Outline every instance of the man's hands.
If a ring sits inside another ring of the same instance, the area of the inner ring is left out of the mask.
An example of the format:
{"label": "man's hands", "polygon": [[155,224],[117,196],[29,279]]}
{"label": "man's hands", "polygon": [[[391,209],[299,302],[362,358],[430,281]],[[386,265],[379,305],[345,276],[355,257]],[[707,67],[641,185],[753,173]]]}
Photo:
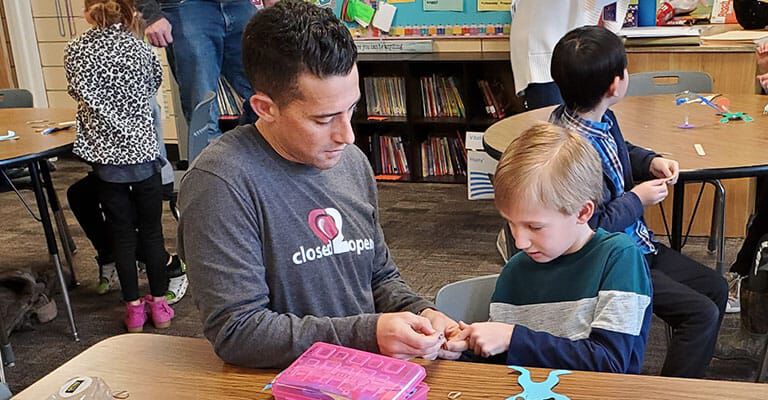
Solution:
{"label": "man's hands", "polygon": [[476,354],[487,358],[504,352],[508,350],[512,335],[514,331],[514,325],[497,322],[485,322],[475,323],[468,325],[463,322],[459,322],[460,331],[449,340],[446,344],[446,348],[451,351],[458,352],[469,350]]}
{"label": "man's hands", "polygon": [[376,338],[380,353],[394,358],[405,359],[419,356],[432,360],[436,359],[445,340],[443,332],[433,329],[429,319],[409,312],[400,312],[396,313],[385,313],[380,315],[376,327]]}
{"label": "man's hands", "polygon": [[[420,313],[421,315],[429,320],[434,330],[444,333],[445,340],[451,340],[452,336],[459,333],[459,326],[456,321],[453,320],[441,312],[433,309],[426,309]],[[438,358],[454,360],[460,358],[461,352],[448,351],[443,345],[438,353]]]}
{"label": "man's hands", "polygon": [[173,42],[172,31],[172,27],[166,18],[161,18],[146,27],[145,33],[151,45],[158,47],[166,47]]}
{"label": "man's hands", "polygon": [[380,314],[376,329],[377,342],[381,354],[403,359],[415,357],[422,357],[429,360],[433,360],[439,357],[446,359],[456,359],[462,354],[459,352],[449,351],[443,348],[447,338],[451,335],[459,333],[458,324],[441,312],[431,309],[425,309],[419,316],[409,312],[390,313]]}

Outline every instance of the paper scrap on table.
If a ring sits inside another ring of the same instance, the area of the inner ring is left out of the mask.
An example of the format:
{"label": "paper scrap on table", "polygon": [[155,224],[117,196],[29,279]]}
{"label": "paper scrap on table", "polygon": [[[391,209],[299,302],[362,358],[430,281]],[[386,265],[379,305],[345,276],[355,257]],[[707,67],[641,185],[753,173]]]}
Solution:
{"label": "paper scrap on table", "polygon": [[0,135],[0,141],[7,141],[19,139],[15,131],[9,130],[8,130],[6,135]]}
{"label": "paper scrap on table", "polygon": [[538,382],[533,382],[529,371],[525,367],[511,366],[507,367],[520,373],[517,380],[518,385],[524,390],[520,393],[509,397],[505,400],[515,400],[519,399],[524,400],[541,399],[570,400],[567,396],[553,392],[553,388],[559,384],[559,376],[572,373],[568,370],[554,370],[550,371],[548,376],[544,381]]}
{"label": "paper scrap on table", "polygon": [[464,12],[464,0],[423,0],[423,11],[453,11]]}
{"label": "paper scrap on table", "polygon": [[509,11],[511,7],[511,0],[477,0],[477,11],[481,12],[488,11]]}
{"label": "paper scrap on table", "polygon": [[705,156],[706,154],[702,145],[697,143],[693,145],[695,146],[694,147],[696,152],[699,156]]}
{"label": "paper scrap on table", "polygon": [[347,13],[348,17],[364,27],[368,27],[369,26],[374,15],[374,9],[370,5],[359,0],[349,0],[347,7]]}
{"label": "paper scrap on table", "polygon": [[372,23],[373,26],[385,32],[389,32],[397,8],[391,4],[385,3],[380,3],[379,8],[376,12],[373,18]]}

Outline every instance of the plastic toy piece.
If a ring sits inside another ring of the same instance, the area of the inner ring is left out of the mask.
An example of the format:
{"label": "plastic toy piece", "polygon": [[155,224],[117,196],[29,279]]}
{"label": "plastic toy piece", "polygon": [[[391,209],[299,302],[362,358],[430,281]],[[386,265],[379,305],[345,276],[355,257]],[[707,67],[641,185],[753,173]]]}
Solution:
{"label": "plastic toy piece", "polygon": [[720,120],[721,123],[728,123],[729,121],[742,120],[745,122],[749,122],[753,121],[753,118],[744,112],[724,112],[726,113],[721,113],[722,117]]}
{"label": "plastic toy piece", "polygon": [[523,390],[522,392],[507,398],[506,400],[544,400],[548,399],[561,400],[570,400],[569,397],[553,392],[554,387],[559,384],[559,376],[572,373],[568,370],[554,370],[550,372],[546,380],[539,382],[532,382],[530,373],[525,367],[511,366],[507,367],[520,373],[518,380],[518,384]]}

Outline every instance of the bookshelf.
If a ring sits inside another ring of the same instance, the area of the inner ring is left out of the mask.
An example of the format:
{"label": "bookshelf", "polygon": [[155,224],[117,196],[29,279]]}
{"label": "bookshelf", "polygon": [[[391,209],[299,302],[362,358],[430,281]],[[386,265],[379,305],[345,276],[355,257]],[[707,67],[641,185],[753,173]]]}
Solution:
{"label": "bookshelf", "polygon": [[[522,103],[515,95],[508,53],[460,53],[386,54],[360,54],[358,61],[360,80],[361,100],[352,121],[356,136],[356,143],[367,155],[379,180],[390,181],[452,183],[466,183],[466,154],[463,141],[467,130],[483,131],[502,116],[523,111]],[[487,109],[491,98],[497,98],[496,107]],[[503,108],[504,115],[499,113],[494,108]],[[481,86],[481,81],[489,84]]]}

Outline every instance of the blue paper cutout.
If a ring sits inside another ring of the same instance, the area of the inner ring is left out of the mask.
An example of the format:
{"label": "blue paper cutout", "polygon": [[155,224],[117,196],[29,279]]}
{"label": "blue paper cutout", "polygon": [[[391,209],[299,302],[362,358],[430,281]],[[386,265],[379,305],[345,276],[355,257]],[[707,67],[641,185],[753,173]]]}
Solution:
{"label": "blue paper cutout", "polygon": [[568,397],[551,391],[555,386],[559,384],[559,376],[572,373],[568,370],[551,370],[546,380],[539,382],[533,382],[529,371],[525,367],[511,366],[507,367],[520,373],[518,380],[518,384],[523,390],[522,392],[507,398],[506,400],[514,400],[518,399],[525,400],[545,400],[549,399],[560,400],[570,400]]}

